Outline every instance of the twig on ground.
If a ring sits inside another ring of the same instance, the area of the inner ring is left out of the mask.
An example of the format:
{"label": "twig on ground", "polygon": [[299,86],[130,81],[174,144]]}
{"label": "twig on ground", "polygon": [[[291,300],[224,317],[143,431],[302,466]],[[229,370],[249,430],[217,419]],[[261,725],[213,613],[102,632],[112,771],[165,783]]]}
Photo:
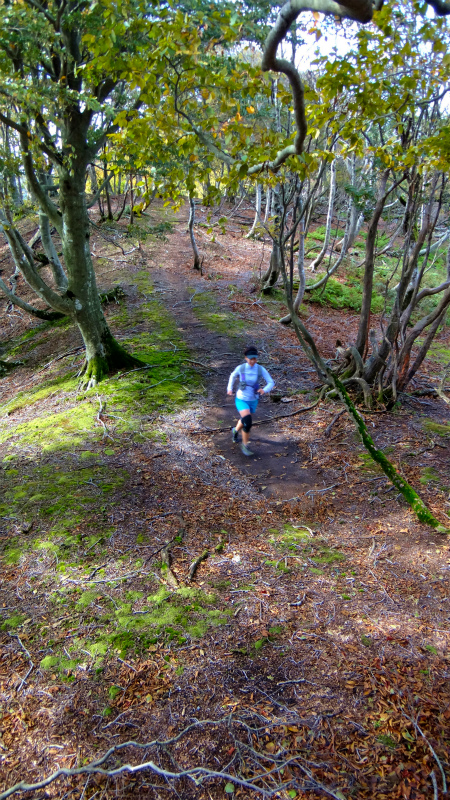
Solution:
{"label": "twig on ground", "polygon": [[110,438],[113,442],[114,439],[109,432],[107,427],[101,418],[102,413],[105,411],[105,405],[97,393],[97,399],[99,403],[99,409],[97,415],[97,420],[103,427],[103,438]]}
{"label": "twig on ground", "polygon": [[327,487],[323,489],[313,489],[306,492],[305,495],[306,496],[317,494],[322,494],[335,488],[339,485],[338,484],[334,484],[329,487]]}
{"label": "twig on ground", "polygon": [[438,800],[438,789],[437,782],[434,770],[430,773],[430,777],[433,785],[434,795],[434,800]]}
{"label": "twig on ground", "polygon": [[17,638],[18,642],[28,658],[31,665],[28,671],[25,676],[21,679],[20,683],[17,688],[18,693],[22,688],[26,682],[29,676],[34,668],[34,664],[32,660],[29,652],[22,642],[20,638],[17,634],[9,633],[12,638]]}
{"label": "twig on ground", "polygon": [[445,772],[441,762],[434,749],[422,730],[419,726],[416,720],[409,716],[403,711],[405,717],[412,723],[417,732],[421,735],[428,747],[435,760],[438,767],[441,773],[443,786],[444,795],[447,791],[447,785]]}
{"label": "twig on ground", "polygon": [[162,560],[163,567],[161,568],[162,576],[173,589],[179,589],[179,584],[177,579],[171,568],[171,564],[170,543],[163,548],[161,552]]}
{"label": "twig on ground", "polygon": [[83,350],[84,350],[84,346],[81,346],[70,350],[63,354],[53,359],[36,372],[38,374],[43,371],[47,368],[52,364],[67,357]]}

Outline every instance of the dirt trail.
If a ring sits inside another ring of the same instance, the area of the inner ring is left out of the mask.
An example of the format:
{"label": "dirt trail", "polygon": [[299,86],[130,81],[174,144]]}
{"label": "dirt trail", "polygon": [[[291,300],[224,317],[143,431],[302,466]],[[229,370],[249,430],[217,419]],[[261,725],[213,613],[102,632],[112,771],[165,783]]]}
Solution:
{"label": "dirt trail", "polygon": [[[238,417],[233,398],[227,397],[226,388],[229,374],[243,359],[243,350],[250,342],[259,345],[264,333],[256,324],[250,334],[236,341],[236,337],[228,337],[207,328],[196,316],[192,303],[193,294],[209,289],[203,278],[192,272],[160,268],[151,272],[156,287],[171,291],[163,296],[170,312],[176,313],[178,328],[189,347],[197,356],[200,362],[208,366],[207,378],[207,399],[199,409],[199,428],[221,428],[225,430],[208,436],[216,452],[251,481],[255,490],[270,498],[285,500],[300,496],[311,489],[323,490],[326,485],[326,478],[320,476],[318,470],[309,466],[299,451],[297,443],[291,432],[284,430],[285,422],[280,419],[253,427],[251,444],[254,456],[250,458],[243,456],[239,446],[232,444],[230,430]],[[259,404],[255,421],[286,415],[310,403],[303,399],[292,402],[272,402],[268,395]],[[269,371],[273,371],[276,382],[275,393],[284,388],[283,378],[279,381],[277,359],[271,359],[270,348],[260,360]],[[310,386],[312,381],[303,379],[310,373],[306,360],[299,353],[297,370],[299,379]],[[175,242],[166,246],[166,251],[175,250],[174,257],[179,253],[179,245]],[[301,415],[293,424],[298,426]],[[199,436],[194,434],[198,443]]]}

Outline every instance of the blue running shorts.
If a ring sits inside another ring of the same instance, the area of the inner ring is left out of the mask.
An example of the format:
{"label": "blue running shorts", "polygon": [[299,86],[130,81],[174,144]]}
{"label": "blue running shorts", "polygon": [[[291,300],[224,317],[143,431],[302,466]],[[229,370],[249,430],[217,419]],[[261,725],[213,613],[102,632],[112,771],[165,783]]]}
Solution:
{"label": "blue running shorts", "polygon": [[251,401],[243,400],[236,398],[235,400],[235,404],[238,411],[248,410],[253,415],[256,411],[258,403],[258,400]]}

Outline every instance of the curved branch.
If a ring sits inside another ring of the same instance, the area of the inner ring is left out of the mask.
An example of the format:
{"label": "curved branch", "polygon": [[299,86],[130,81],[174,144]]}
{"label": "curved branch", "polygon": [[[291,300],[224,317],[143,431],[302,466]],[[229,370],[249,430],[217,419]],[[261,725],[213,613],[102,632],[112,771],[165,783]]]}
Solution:
{"label": "curved branch", "polygon": [[286,146],[283,150],[279,151],[272,162],[264,162],[251,168],[247,174],[251,175],[266,170],[277,172],[285,161],[292,155],[301,155],[307,132],[303,85],[299,73],[294,64],[284,59],[278,59],[276,55],[278,47],[286,35],[291,25],[302,11],[310,11],[352,19],[365,24],[372,19],[373,5],[371,0],[347,0],[343,3],[338,3],[333,0],[289,0],[282,8],[275,23],[266,40],[262,61],[262,70],[267,71],[271,70],[285,75],[288,79],[292,90],[295,118],[297,131],[294,140],[294,144]]}
{"label": "curved branch", "polygon": [[35,291],[38,296],[52,308],[64,315],[72,316],[74,309],[73,305],[69,299],[58,294],[50,288],[40,276],[35,267],[33,253],[18,231],[10,225],[0,212],[0,231],[4,232],[6,237],[16,266],[23,276],[28,285]]}
{"label": "curved branch", "polygon": [[43,189],[38,180],[35,171],[31,154],[29,150],[29,144],[28,140],[29,132],[21,129],[20,136],[22,157],[25,173],[29,183],[32,192],[35,198],[54,226],[60,235],[62,235],[62,217],[60,212],[56,205],[51,201]]}
{"label": "curved branch", "polygon": [[[200,726],[216,726],[231,721],[229,717],[227,720],[204,720],[193,723],[171,739],[164,741],[154,740],[149,742],[141,743],[132,740],[113,746],[98,759],[78,768],[60,768],[46,778],[32,785],[21,781],[0,794],[0,800],[5,800],[16,792],[36,791],[45,787],[62,777],[97,774],[112,777],[127,773],[132,774],[147,770],[166,779],[188,778],[197,786],[201,786],[204,780],[216,779],[229,781],[236,785],[258,793],[263,799],[279,796],[282,791],[294,785],[292,779],[271,788],[263,788],[260,783],[268,777],[276,775],[284,768],[293,765],[303,773],[313,787],[338,800],[342,796],[329,787],[316,780],[311,772],[296,756],[280,760],[276,756],[272,757],[264,755],[264,759],[273,765],[268,768],[261,766],[256,774],[247,779],[223,770],[215,770],[202,766],[180,769],[176,772],[163,768],[151,760],[135,764],[126,763],[111,769],[102,768],[104,763],[114,754],[128,748],[147,750],[151,748],[165,748],[175,743],[193,729]],[[249,748],[255,757],[260,757],[259,753]]]}
{"label": "curved branch", "polygon": [[40,319],[47,321],[54,321],[62,318],[66,315],[56,311],[49,311],[38,309],[23,300],[11,292],[0,277],[0,288],[9,302],[26,312]]}

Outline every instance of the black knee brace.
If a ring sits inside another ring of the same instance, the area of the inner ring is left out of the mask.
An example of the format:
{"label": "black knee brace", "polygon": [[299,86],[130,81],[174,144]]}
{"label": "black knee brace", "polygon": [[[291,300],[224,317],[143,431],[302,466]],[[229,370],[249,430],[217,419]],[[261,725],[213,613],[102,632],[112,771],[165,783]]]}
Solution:
{"label": "black knee brace", "polygon": [[252,425],[252,414],[248,414],[241,418],[242,422],[243,430],[247,433],[249,433],[251,429]]}

